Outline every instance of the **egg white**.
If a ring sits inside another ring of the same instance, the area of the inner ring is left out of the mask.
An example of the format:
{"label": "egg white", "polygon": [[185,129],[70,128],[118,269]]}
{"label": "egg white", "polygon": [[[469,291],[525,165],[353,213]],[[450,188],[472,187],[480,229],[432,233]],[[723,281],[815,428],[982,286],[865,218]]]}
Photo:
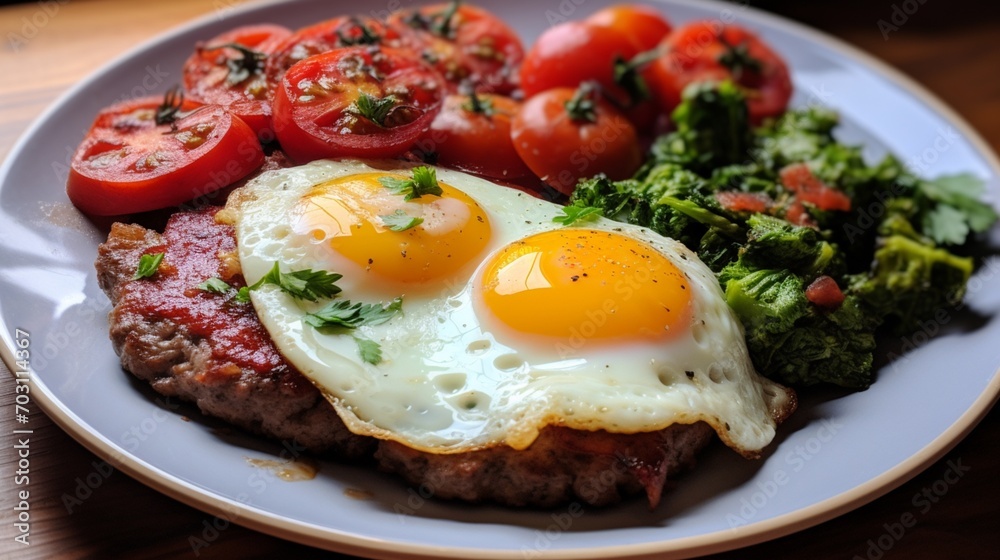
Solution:
{"label": "egg white", "polygon": [[[415,294],[405,294],[402,314],[379,326],[362,326],[357,333],[382,345],[383,361],[375,366],[361,360],[356,340],[349,334],[325,334],[303,323],[304,314],[318,307],[292,298],[271,284],[252,292],[253,305],[280,352],[324,393],[352,432],[400,442],[414,449],[435,453],[460,453],[504,444],[516,449],[526,449],[546,425],[624,433],[657,431],[676,423],[709,422],[726,444],[745,455],[754,456],[774,438],[776,422],[793,403],[790,391],[757,375],[749,359],[740,324],[727,305],[714,274],[684,245],[643,228],[601,218],[581,226],[587,229],[619,232],[652,245],[688,277],[691,287],[691,327],[663,344],[639,343],[594,351],[583,343],[594,325],[581,324],[578,337],[544,348],[508,339],[499,342],[488,329],[489,317],[477,317],[472,295],[473,274]],[[284,272],[308,268],[342,273],[340,298],[366,302],[387,301],[404,294],[388,293],[332,254],[328,244],[291,232],[295,204],[315,185],[346,175],[383,171],[408,173],[410,166],[397,162],[318,161],[300,167],[267,172],[232,195],[225,215],[235,223],[242,272],[250,285],[267,273],[276,260]],[[437,169],[438,179],[466,193],[486,210],[493,234],[481,258],[530,234],[563,227],[551,220],[561,212],[559,206],[457,171]],[[628,283],[609,292],[609,298],[628,297]],[[601,310],[594,310],[593,323],[599,323]]]}

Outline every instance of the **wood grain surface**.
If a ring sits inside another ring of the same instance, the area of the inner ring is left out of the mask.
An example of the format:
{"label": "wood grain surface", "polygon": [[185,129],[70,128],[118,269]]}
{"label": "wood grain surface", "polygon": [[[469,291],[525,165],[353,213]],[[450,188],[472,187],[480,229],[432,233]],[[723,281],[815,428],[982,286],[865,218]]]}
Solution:
{"label": "wood grain surface", "polygon": [[[0,558],[346,558],[235,526],[220,531],[208,547],[194,551],[188,537],[202,535],[213,517],[170,499],[118,472],[107,472],[86,501],[69,512],[63,498],[100,468],[101,462],[33,407],[27,427],[31,428],[31,546],[14,543],[17,457],[11,430],[26,427],[13,422],[14,382],[4,367],[0,377]],[[864,559],[897,558],[993,558],[1000,545],[1000,414],[995,409],[965,440],[925,472],[874,502],[823,524],[780,539],[713,557],[723,559],[754,558]],[[0,7],[0,160],[29,125],[63,91],[101,65],[139,43],[192,18],[241,3],[237,0],[186,0],[133,2],[124,0],[51,0]],[[891,17],[894,4],[919,3],[914,0],[891,2],[818,2],[764,1],[760,6],[820,28],[890,63],[933,91],[975,126],[996,151],[1000,146],[1000,21],[995,3],[933,0],[922,1],[904,25],[884,38],[877,21]],[[968,470],[925,510],[914,505],[921,494],[939,488],[947,470],[958,463]],[[913,522],[898,538],[892,536],[910,514]]]}

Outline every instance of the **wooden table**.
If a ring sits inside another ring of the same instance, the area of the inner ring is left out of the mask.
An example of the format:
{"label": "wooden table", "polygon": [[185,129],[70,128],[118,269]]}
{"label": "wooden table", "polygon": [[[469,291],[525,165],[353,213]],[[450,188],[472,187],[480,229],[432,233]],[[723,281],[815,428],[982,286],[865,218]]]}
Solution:
{"label": "wooden table", "polygon": [[[872,503],[817,527],[716,558],[809,558],[813,560],[851,558],[988,558],[1000,549],[1000,411],[994,410],[964,441],[924,473]],[[0,558],[195,558],[188,536],[200,534],[211,516],[163,496],[120,473],[112,473],[71,516],[61,499],[92,471],[98,459],[54,425],[37,410],[31,416],[31,508],[33,524],[29,548],[13,542],[14,473],[16,460],[8,435],[3,436],[0,475]],[[128,48],[184,21],[240,1],[178,0],[167,2],[132,2],[125,0],[52,0],[0,8],[0,158],[6,156],[16,139],[46,106],[76,81]],[[886,40],[878,29],[878,20],[892,17],[892,3],[768,1],[763,6],[818,27],[887,61],[931,89],[971,122],[994,148],[1000,150],[1000,11],[975,2],[927,2]],[[199,550],[197,558],[339,557],[235,526],[221,532],[211,546]],[[914,498],[943,478],[949,461],[959,462],[969,470],[925,513],[914,505]],[[881,540],[892,545],[887,553],[873,547],[908,513],[915,513],[915,524],[899,538]],[[5,407],[14,402],[12,379],[6,370],[0,373],[0,402]],[[0,415],[0,434],[9,434],[16,427],[10,414]]]}

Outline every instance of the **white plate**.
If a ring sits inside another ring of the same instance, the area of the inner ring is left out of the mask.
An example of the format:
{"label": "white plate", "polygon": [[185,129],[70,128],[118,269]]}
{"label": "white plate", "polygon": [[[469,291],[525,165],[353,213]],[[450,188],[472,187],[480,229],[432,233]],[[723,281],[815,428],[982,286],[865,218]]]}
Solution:
{"label": "white plate", "polygon": [[[100,107],[134,93],[161,92],[179,80],[179,68],[196,42],[243,23],[276,22],[294,27],[343,13],[371,12],[370,5],[360,1],[332,3],[316,0],[242,8],[201,20],[155,40],[117,60],[74,88],[51,108],[21,140],[0,171],[0,311],[3,359],[14,370],[12,350],[15,327],[31,332],[34,378],[32,397],[62,427],[83,444],[143,482],[182,501],[261,531],[308,544],[371,556],[606,558],[658,553],[667,556],[691,556],[747,545],[813,525],[881,496],[939,458],[981,419],[1000,394],[998,341],[1000,337],[1000,263],[994,258],[973,278],[964,309],[945,309],[941,321],[926,326],[938,336],[916,335],[907,339],[915,348],[880,370],[878,382],[868,391],[844,396],[811,397],[788,423],[764,460],[750,463],[717,445],[654,513],[638,500],[605,510],[567,508],[545,511],[463,506],[427,500],[392,477],[349,466],[325,462],[318,477],[308,482],[285,483],[246,464],[245,458],[278,455],[280,446],[242,435],[228,435],[210,420],[182,421],[181,414],[197,416],[188,408],[163,400],[121,371],[107,337],[107,300],[97,285],[92,263],[102,234],[70,206],[64,193],[67,160]],[[980,138],[952,112],[907,79],[862,54],[807,28],[733,4],[674,2],[662,6],[675,23],[703,17],[738,22],[762,33],[791,63],[796,89],[795,105],[817,102],[837,108],[843,116],[842,138],[866,143],[871,157],[892,150],[927,174],[968,171],[988,180],[995,201],[1000,165]],[[480,1],[513,25],[528,42],[554,20],[583,17],[605,3],[561,0],[505,1]],[[373,498],[361,501],[344,495],[347,488],[369,490]]]}

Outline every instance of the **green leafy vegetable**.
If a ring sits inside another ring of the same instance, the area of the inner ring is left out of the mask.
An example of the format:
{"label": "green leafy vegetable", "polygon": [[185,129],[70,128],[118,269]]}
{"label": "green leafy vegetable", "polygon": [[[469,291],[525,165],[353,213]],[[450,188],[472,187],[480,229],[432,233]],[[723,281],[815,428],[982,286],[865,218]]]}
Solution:
{"label": "green leafy vegetable", "polygon": [[423,223],[423,218],[419,217],[411,217],[401,210],[396,210],[393,214],[385,215],[381,215],[380,218],[384,225],[390,230],[399,232],[407,230]]}
{"label": "green leafy vegetable", "polygon": [[386,119],[391,111],[396,107],[398,99],[392,95],[381,98],[379,98],[365,92],[361,92],[359,96],[355,101],[347,110],[358,114],[366,118],[380,127],[384,127]]}
{"label": "green leafy vegetable", "polygon": [[369,339],[356,336],[354,338],[358,346],[361,358],[365,362],[373,365],[377,365],[382,362],[383,357],[382,352],[381,345],[378,343]]}
{"label": "green leafy vegetable", "polygon": [[562,208],[560,215],[553,217],[552,221],[567,226],[572,225],[579,222],[583,222],[595,219],[602,215],[602,209],[598,207],[570,205]]}
{"label": "green leafy vegetable", "polygon": [[220,278],[216,277],[213,277],[197,285],[197,289],[204,291],[217,294],[225,294],[231,290],[231,286]]}
{"label": "green leafy vegetable", "polygon": [[276,261],[271,270],[256,283],[248,288],[248,291],[258,289],[261,285],[274,284],[294,298],[316,302],[320,298],[331,298],[342,290],[334,284],[343,277],[342,275],[323,271],[315,271],[307,269],[284,273],[280,271],[278,263]]}
{"label": "green leafy vegetable", "polygon": [[164,253],[160,252],[161,253],[150,253],[141,255],[137,268],[133,276],[133,280],[136,280],[153,276],[157,272],[164,257]]}
{"label": "green leafy vegetable", "polygon": [[435,168],[420,166],[412,169],[412,177],[408,179],[401,179],[394,177],[379,177],[379,182],[395,194],[404,195],[404,201],[409,201],[427,195],[441,196],[443,191],[437,181]]}
{"label": "green leafy vegetable", "polygon": [[251,301],[250,296],[250,287],[244,286],[238,290],[234,300],[240,303],[248,303]]}
{"label": "green leafy vegetable", "polygon": [[353,303],[347,300],[332,302],[314,313],[306,314],[304,321],[315,328],[336,327],[354,329],[363,325],[373,326],[384,323],[402,311],[402,297],[395,299],[387,305],[375,304]]}

